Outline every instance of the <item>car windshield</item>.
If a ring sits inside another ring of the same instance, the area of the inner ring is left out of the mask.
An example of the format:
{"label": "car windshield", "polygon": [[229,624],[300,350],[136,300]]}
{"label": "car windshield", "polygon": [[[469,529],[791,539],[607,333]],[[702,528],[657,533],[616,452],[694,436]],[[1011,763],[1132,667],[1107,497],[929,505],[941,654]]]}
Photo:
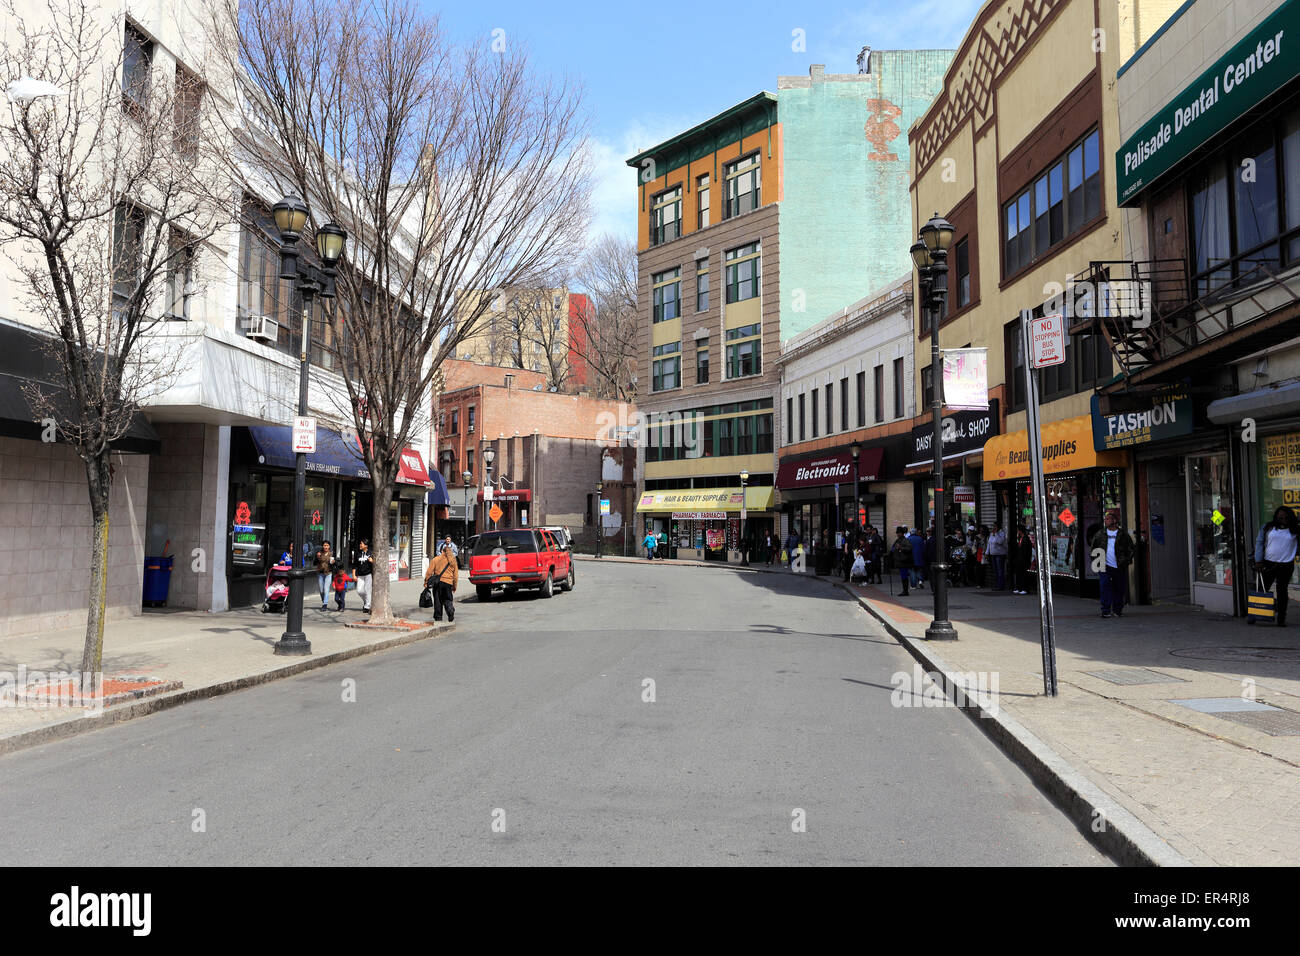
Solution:
{"label": "car windshield", "polygon": [[486,532],[477,536],[472,553],[476,556],[494,554],[499,549],[507,553],[528,552],[535,552],[537,548],[533,532],[528,530],[508,530],[506,531]]}

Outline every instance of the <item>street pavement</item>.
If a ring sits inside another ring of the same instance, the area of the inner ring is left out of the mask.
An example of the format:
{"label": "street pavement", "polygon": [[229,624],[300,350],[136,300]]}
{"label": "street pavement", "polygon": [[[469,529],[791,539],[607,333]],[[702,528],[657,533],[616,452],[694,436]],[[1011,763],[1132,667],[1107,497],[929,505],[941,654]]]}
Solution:
{"label": "street pavement", "polygon": [[[851,596],[821,580],[722,569],[583,560],[573,593],[461,602],[454,632],[0,757],[0,864],[701,864],[1104,865],[1109,862],[962,712],[895,691],[895,674],[911,674],[914,660]],[[249,641],[237,628],[210,641]]]}

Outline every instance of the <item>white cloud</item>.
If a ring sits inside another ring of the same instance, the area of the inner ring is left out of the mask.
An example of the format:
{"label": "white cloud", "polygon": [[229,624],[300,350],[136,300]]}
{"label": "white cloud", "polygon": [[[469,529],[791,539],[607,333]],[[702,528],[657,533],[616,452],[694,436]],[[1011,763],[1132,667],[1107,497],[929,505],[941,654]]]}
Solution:
{"label": "white cloud", "polygon": [[908,7],[906,16],[900,16],[894,4],[878,4],[846,17],[831,28],[825,42],[818,44],[822,49],[814,50],[816,36],[810,35],[808,41],[811,61],[819,62],[814,53],[826,58],[828,72],[856,72],[856,58],[863,45],[878,50],[937,49],[956,49],[985,0],[912,0]]}
{"label": "white cloud", "polygon": [[591,144],[594,177],[592,220],[590,235],[593,239],[606,232],[630,238],[636,234],[638,192],[636,171],[625,163],[630,157],[689,128],[700,120],[683,117],[633,121],[613,138],[594,137]]}

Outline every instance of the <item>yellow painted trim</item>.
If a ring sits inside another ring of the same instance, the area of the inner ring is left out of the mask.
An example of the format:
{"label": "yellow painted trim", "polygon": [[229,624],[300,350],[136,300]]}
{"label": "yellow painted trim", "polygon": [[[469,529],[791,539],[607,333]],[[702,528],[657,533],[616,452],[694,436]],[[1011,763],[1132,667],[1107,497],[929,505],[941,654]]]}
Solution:
{"label": "yellow painted trim", "polygon": [[[1121,451],[1106,451],[1098,452],[1094,449],[1091,416],[1085,415],[1043,425],[1041,429],[1041,443],[1044,454],[1044,474],[1057,473],[1099,467],[1123,468],[1127,463],[1127,454]],[[984,447],[984,480],[1018,479],[1030,476],[1028,431],[1022,430],[991,438]]]}
{"label": "yellow painted trim", "polygon": [[720,473],[737,474],[743,469],[755,473],[767,473],[775,470],[774,460],[770,452],[750,455],[719,457],[705,457],[665,462],[646,462],[644,466],[646,479],[677,478],[688,478]]}
{"label": "yellow painted trim", "polygon": [[761,297],[757,296],[737,303],[725,304],[724,309],[724,332],[751,324],[761,324]]}
{"label": "yellow painted trim", "polygon": [[681,319],[678,318],[652,324],[652,348],[658,346],[681,341],[682,333]]}
{"label": "yellow painted trim", "polygon": [[[708,511],[737,513],[741,511],[742,488],[738,487],[699,489],[678,489],[642,492],[637,505],[637,512]],[[775,488],[769,486],[743,489],[744,508],[748,511],[768,511],[773,508]]]}

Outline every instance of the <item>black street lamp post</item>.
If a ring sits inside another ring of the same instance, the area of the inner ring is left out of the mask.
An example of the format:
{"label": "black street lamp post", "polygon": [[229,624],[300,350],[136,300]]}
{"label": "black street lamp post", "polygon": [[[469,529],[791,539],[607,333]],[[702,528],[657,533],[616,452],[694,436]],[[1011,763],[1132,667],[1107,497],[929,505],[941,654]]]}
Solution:
{"label": "black street lamp post", "polygon": [[[481,456],[484,464],[485,476],[485,483],[484,487],[488,489],[492,489],[492,466],[495,459],[495,450],[490,446],[486,446],[483,451]],[[485,493],[484,500],[484,507],[483,528],[487,531],[487,523],[489,519],[489,513],[491,506]],[[495,521],[492,526],[495,528]]]}
{"label": "black street lamp post", "polygon": [[749,474],[746,468],[740,472],[740,479],[742,492],[740,534],[740,545],[742,557],[741,566],[748,567],[748,543],[746,539],[746,491]]}
{"label": "black street lamp post", "polygon": [[465,505],[464,514],[464,534],[462,544],[463,548],[468,549],[469,527],[469,486],[472,479],[472,473],[467,470],[462,473],[464,488]]}
{"label": "black street lamp post", "polygon": [[603,479],[596,482],[596,530],[595,557],[600,559],[603,533],[603,516],[601,512],[601,506],[603,490]]}
{"label": "black street lamp post", "polygon": [[932,435],[935,528],[934,539],[936,558],[933,568],[934,619],[925,634],[926,640],[956,640],[958,635],[948,618],[945,541],[945,495],[942,446],[942,365],[938,328],[947,290],[947,273],[946,260],[953,233],[952,225],[937,213],[921,228],[919,241],[912,246],[910,251],[920,279],[920,303],[927,313],[931,333]]}
{"label": "black street lamp post", "polygon": [[853,499],[853,518],[850,525],[854,530],[855,538],[850,547],[850,555],[857,544],[857,540],[863,532],[863,523],[860,518],[859,491],[859,467],[860,445],[855,442],[850,445],[850,450],[853,463],[854,488]]}
{"label": "black street lamp post", "polygon": [[[317,252],[324,267],[321,284],[316,281],[316,270],[299,266],[297,245],[310,217],[310,211],[302,199],[291,193],[273,207],[273,215],[281,240],[281,279],[294,280],[303,299],[303,308],[300,356],[298,416],[307,417],[309,410],[308,392],[310,356],[310,323],[312,302],[315,297],[333,299],[335,271],[343,252],[347,236],[341,226],[327,222],[316,233]],[[295,454],[294,509],[291,521],[292,541],[294,545],[293,564],[290,574],[286,629],[272,650],[278,655],[305,655],[311,653],[311,645],[302,629],[305,579],[307,575],[304,530],[306,453]]]}

